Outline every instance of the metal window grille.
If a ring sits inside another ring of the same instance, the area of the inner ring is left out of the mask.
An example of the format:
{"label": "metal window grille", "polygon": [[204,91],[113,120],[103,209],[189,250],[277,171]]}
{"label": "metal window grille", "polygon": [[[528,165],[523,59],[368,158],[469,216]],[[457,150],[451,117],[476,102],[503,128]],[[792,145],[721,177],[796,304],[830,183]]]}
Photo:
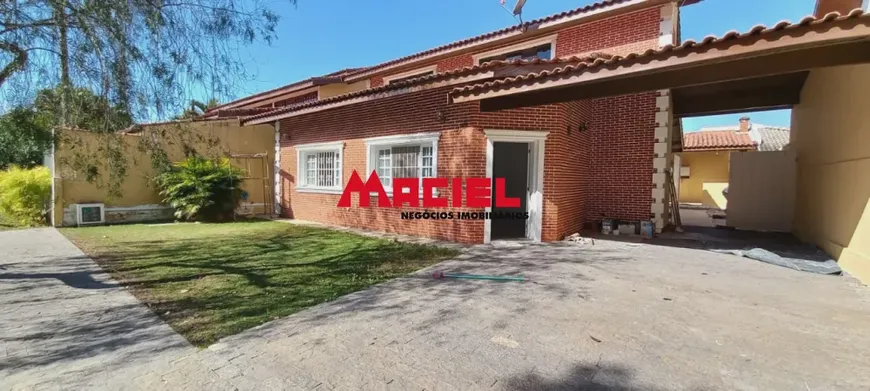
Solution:
{"label": "metal window grille", "polygon": [[316,152],[307,154],[305,161],[306,185],[313,187],[336,187],[340,185],[341,172],[340,155],[338,152],[330,151]]}

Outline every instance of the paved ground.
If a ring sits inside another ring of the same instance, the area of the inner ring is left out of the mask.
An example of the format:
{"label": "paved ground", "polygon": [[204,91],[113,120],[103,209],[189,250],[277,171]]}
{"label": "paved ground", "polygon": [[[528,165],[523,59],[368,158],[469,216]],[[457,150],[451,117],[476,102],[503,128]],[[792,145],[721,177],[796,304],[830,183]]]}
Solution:
{"label": "paved ground", "polygon": [[166,385],[160,377],[147,376],[133,381],[135,377],[154,373],[169,374],[180,370],[203,385],[213,384],[218,387],[224,384],[207,369],[215,364],[202,365],[198,351],[125,290],[111,281],[96,264],[53,228],[0,232],[0,350],[0,389],[147,389],[150,384]]}
{"label": "paved ground", "polygon": [[[97,308],[127,308],[128,315],[115,318],[125,336],[104,337],[115,341],[93,354],[131,374],[125,388],[166,389],[428,389],[540,390],[545,389],[658,389],[788,390],[869,389],[870,381],[870,291],[847,278],[807,274],[728,255],[700,250],[595,240],[595,244],[507,245],[473,248],[459,259],[440,264],[433,269],[471,273],[522,274],[532,279],[526,283],[431,279],[429,270],[344,297],[226,339],[208,349],[195,353],[119,288],[100,289],[94,294],[82,293],[60,304],[57,296],[82,290],[55,277],[32,279],[2,277],[0,326],[8,354],[0,363],[0,384],[34,384],[36,376],[53,377],[94,358],[71,330],[86,328],[82,338],[98,341],[87,328],[106,329],[84,316],[75,321],[64,311],[85,314]],[[29,234],[2,233],[0,247],[13,246],[14,261],[2,259],[4,273],[54,273],[79,253],[60,243],[38,255],[21,249]],[[52,339],[31,342],[57,354],[26,351],[13,363],[29,363],[9,371],[7,364],[33,336]],[[79,375],[91,384],[111,387],[93,365]],[[52,298],[48,303],[15,304],[9,293],[25,300]],[[77,346],[71,357],[58,345]],[[12,325],[35,330],[15,330],[7,336]],[[42,323],[34,319],[41,307]],[[36,283],[53,285],[43,290]],[[50,238],[55,232],[39,232]]]}
{"label": "paved ground", "polygon": [[680,216],[683,226],[711,227],[715,226],[713,220],[708,214],[706,209],[690,208],[680,208]]}

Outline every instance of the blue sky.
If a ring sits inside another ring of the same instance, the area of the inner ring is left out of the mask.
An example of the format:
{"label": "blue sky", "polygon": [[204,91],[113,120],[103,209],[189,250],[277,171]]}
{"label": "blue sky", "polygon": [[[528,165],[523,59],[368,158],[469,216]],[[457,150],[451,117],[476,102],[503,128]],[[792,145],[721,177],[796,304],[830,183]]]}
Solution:
{"label": "blue sky", "polygon": [[[242,96],[344,68],[376,64],[443,44],[501,28],[515,23],[511,16],[499,7],[499,0],[450,0],[428,1],[390,0],[298,0],[298,7],[288,6],[283,0],[272,0],[272,7],[283,16],[278,27],[279,40],[271,46],[257,45],[247,48],[243,56],[248,59],[248,71],[255,75],[255,80],[245,83],[237,94]],[[745,31],[757,24],[771,25],[783,20],[796,21],[812,12],[816,0],[704,0],[700,4],[682,7],[682,39],[700,39],[710,34],[721,35],[731,30]],[[548,15],[595,2],[591,0],[528,0],[523,14],[526,20]],[[737,124],[738,115],[732,115],[686,119],[683,126],[686,131],[696,130],[702,126]],[[789,110],[749,114],[754,122],[771,125],[789,126]]]}

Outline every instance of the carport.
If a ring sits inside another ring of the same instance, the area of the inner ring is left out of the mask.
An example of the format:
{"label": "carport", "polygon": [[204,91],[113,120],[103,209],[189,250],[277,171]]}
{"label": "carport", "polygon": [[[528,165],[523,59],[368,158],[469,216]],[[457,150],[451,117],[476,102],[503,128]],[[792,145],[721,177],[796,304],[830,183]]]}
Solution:
{"label": "carport", "polygon": [[[656,117],[656,158],[667,164],[656,164],[653,184],[666,194],[671,191],[656,176],[664,177],[680,147],[680,132],[673,118],[780,108],[793,108],[792,145],[797,161],[796,197],[793,230],[801,239],[817,244],[838,260],[843,268],[866,282],[870,282],[870,244],[858,238],[870,236],[870,178],[859,173],[870,170],[870,143],[865,135],[870,131],[870,120],[859,104],[870,100],[870,14],[855,10],[846,15],[832,13],[820,18],[808,17],[795,24],[783,22],[771,27],[758,26],[745,33],[731,32],[720,38],[709,37],[700,42],[688,41],[682,44],[621,57],[601,58],[572,64],[554,63],[543,71],[540,64],[528,73],[455,89],[449,94],[453,102],[480,101],[481,111],[492,111],[657,90],[662,109]],[[668,203],[667,196],[653,202]]]}
{"label": "carport", "polygon": [[787,108],[799,103],[801,89],[811,69],[853,64],[870,63],[870,15],[856,10],[845,16],[832,13],[821,19],[808,17],[795,24],[784,22],[769,28],[758,26],[745,33],[731,32],[720,38],[709,37],[700,42],[688,41],[677,47],[668,45],[659,50],[565,65],[557,62],[548,69],[456,89],[450,93],[453,102],[481,100],[481,111],[492,111],[657,90],[670,89],[673,102],[673,115],[681,117],[717,114],[759,109]]}

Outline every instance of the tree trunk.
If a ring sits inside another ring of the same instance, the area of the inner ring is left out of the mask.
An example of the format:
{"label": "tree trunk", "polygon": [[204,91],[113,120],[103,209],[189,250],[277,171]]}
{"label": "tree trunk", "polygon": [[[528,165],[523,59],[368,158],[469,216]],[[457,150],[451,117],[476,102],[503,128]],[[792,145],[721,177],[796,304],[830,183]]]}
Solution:
{"label": "tree trunk", "polygon": [[53,16],[56,22],[58,33],[58,42],[60,57],[60,85],[61,117],[59,122],[61,127],[65,127],[68,125],[69,113],[69,101],[68,97],[69,89],[71,85],[69,61],[68,32],[66,9],[66,0],[53,0]]}

